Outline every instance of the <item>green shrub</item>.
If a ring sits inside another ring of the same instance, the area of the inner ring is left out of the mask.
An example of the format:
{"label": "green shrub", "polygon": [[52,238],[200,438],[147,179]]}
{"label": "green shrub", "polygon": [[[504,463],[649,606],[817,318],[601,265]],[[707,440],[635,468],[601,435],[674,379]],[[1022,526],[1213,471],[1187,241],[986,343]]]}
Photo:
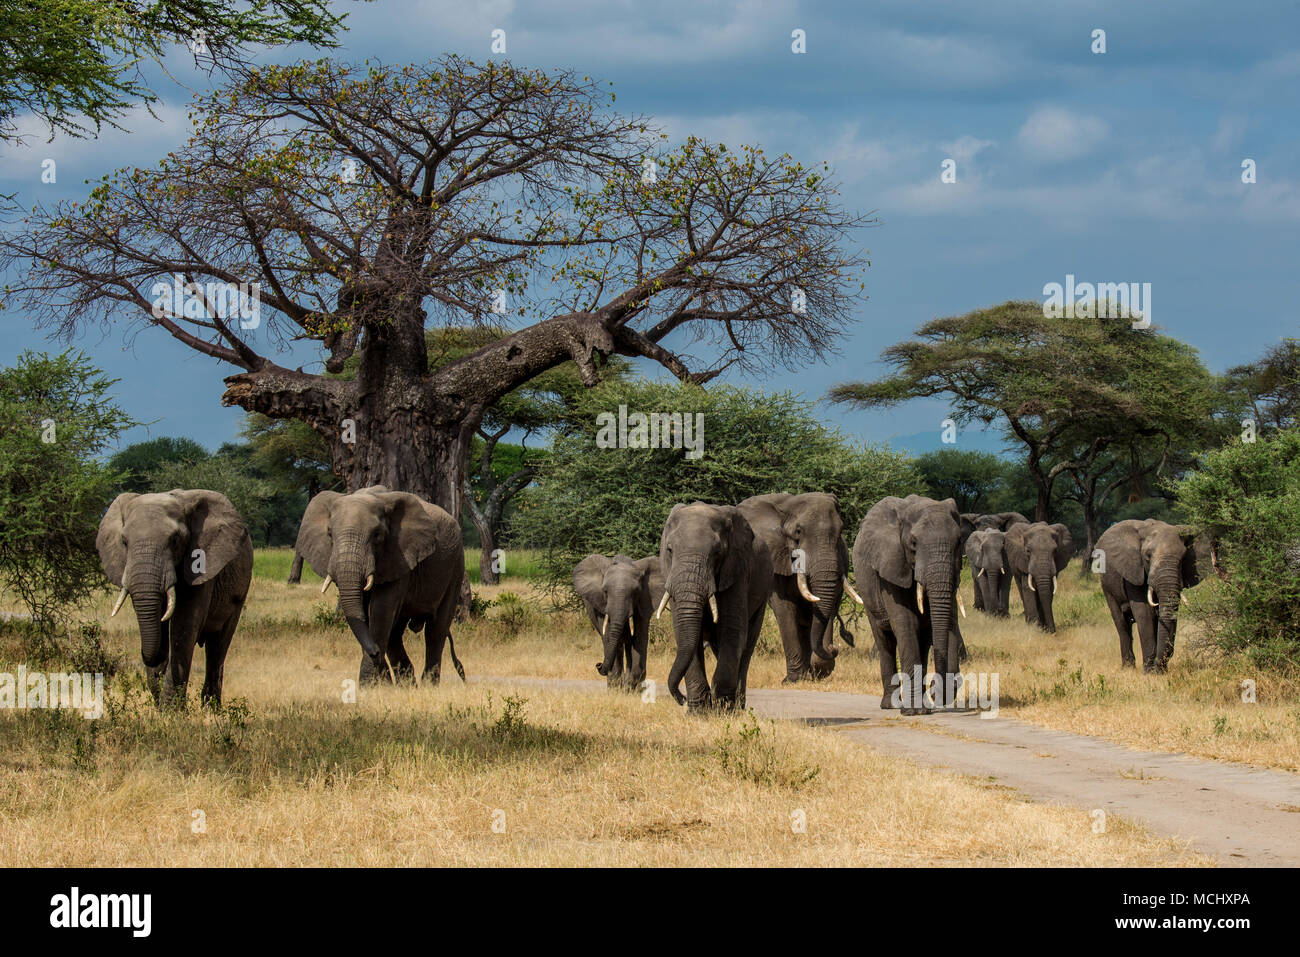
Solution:
{"label": "green shrub", "polygon": [[1193,614],[1206,622],[1216,645],[1226,653],[1245,653],[1260,667],[1285,667],[1300,664],[1300,430],[1287,429],[1252,443],[1236,442],[1206,455],[1201,469],[1174,485],[1191,522],[1207,531],[1217,543],[1217,554],[1228,578],[1196,592],[1190,604]]}

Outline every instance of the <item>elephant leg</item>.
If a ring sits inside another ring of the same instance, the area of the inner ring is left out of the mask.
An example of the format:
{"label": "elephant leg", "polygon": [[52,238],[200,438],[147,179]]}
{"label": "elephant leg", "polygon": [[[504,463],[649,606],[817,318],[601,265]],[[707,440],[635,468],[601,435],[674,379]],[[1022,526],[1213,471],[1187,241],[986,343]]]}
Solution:
{"label": "elephant leg", "polygon": [[1017,586],[1021,599],[1026,623],[1035,626],[1039,623],[1038,608],[1035,592],[1030,589],[1026,577],[1016,573],[1015,577]]}
{"label": "elephant leg", "polygon": [[169,660],[165,658],[163,662],[156,666],[145,666],[145,682],[156,704],[161,705],[162,701],[162,690],[169,664]]}
{"label": "elephant leg", "polygon": [[[688,710],[695,711],[709,708],[713,704],[704,659],[707,637],[702,633],[699,645],[686,670],[684,677]],[[702,625],[702,632],[706,632],[708,626]]]}
{"label": "elephant leg", "polygon": [[747,676],[752,656],[760,635],[765,615],[765,606],[760,606],[748,623],[746,642],[740,658],[739,676],[736,706],[741,710],[746,709],[747,691]]}
{"label": "elephant leg", "polygon": [[[395,582],[376,586],[370,594],[366,607],[366,615],[369,635],[381,652],[381,659],[387,656],[393,624],[404,596],[407,582]],[[364,653],[359,670],[359,684],[372,685],[386,680],[391,682],[393,674],[386,665],[377,665]]]}
{"label": "elephant leg", "polygon": [[628,669],[630,690],[638,690],[646,678],[649,629],[649,616],[637,614],[632,617],[631,632],[627,644],[629,656]]}
{"label": "elephant leg", "polygon": [[[444,645],[451,639],[451,626],[457,607],[459,579],[450,584],[439,602],[431,619],[425,626],[426,659],[421,681],[434,686],[439,683]],[[463,669],[455,656],[453,643],[453,664],[462,681],[466,680]]]}
{"label": "elephant leg", "polygon": [[[739,686],[740,665],[747,639],[747,621],[737,627],[728,619],[725,627],[719,626],[718,640],[715,648],[716,658],[712,690],[713,698],[718,705],[730,709],[734,706]],[[733,613],[725,610],[723,614],[729,619]]]}
{"label": "elephant leg", "polygon": [[184,707],[186,703],[189,679],[194,649],[199,638],[201,623],[207,616],[211,600],[211,585],[195,590],[190,602],[182,604],[178,601],[174,616],[168,623],[168,638],[170,647],[167,668],[161,693],[161,704]]}
{"label": "elephant leg", "polygon": [[[917,639],[917,646],[922,675],[923,679],[929,669],[929,660],[935,643],[928,616],[923,616],[918,620]],[[933,696],[933,701],[941,706],[943,701],[941,693]],[[937,676],[942,680],[942,675]]]}
{"label": "elephant leg", "polygon": [[205,659],[205,676],[201,694],[202,705],[217,709],[221,707],[224,676],[224,662],[238,622],[238,614],[234,614],[219,631],[206,633],[204,637]]}
{"label": "elephant leg", "polygon": [[898,672],[897,659],[897,640],[891,629],[887,619],[880,619],[868,612],[868,620],[874,638],[882,684],[881,709],[890,709],[896,706],[892,698],[894,691],[894,680]]}
{"label": "elephant leg", "polygon": [[1108,608],[1118,635],[1122,667],[1135,667],[1135,662],[1133,650],[1132,618],[1128,615],[1121,600],[1103,588]]}
{"label": "elephant leg", "polygon": [[973,606],[975,610],[993,610],[987,608],[983,592],[985,592],[980,583],[982,581],[978,575],[979,569],[971,564],[971,579],[974,593],[973,602]]}
{"label": "elephant leg", "polygon": [[780,576],[769,600],[780,634],[785,656],[786,672],[783,683],[795,683],[807,677],[810,658],[809,639],[800,627],[799,601],[789,594],[790,584],[787,576]]}
{"label": "elephant leg", "polygon": [[415,672],[414,667],[404,646],[403,635],[410,621],[409,617],[404,615],[397,615],[390,630],[387,648],[387,657],[392,667],[395,680],[399,684],[415,684]]}
{"label": "elephant leg", "polygon": [[1011,582],[1010,575],[1002,574],[997,594],[996,614],[1001,617],[1009,617],[1009,601]]}
{"label": "elephant leg", "polygon": [[1129,603],[1130,612],[1137,630],[1143,658],[1144,670],[1151,670],[1155,664],[1157,638],[1156,634],[1157,624],[1156,609],[1149,606],[1143,597],[1135,601],[1131,599]]}
{"label": "elephant leg", "polygon": [[930,709],[925,706],[924,683],[929,647],[928,622],[923,622],[922,617],[916,613],[910,603],[914,601],[911,589],[899,589],[890,585],[891,594],[885,598],[890,622],[890,630],[896,638],[901,676],[897,682],[902,702],[902,713],[907,715],[929,713]]}

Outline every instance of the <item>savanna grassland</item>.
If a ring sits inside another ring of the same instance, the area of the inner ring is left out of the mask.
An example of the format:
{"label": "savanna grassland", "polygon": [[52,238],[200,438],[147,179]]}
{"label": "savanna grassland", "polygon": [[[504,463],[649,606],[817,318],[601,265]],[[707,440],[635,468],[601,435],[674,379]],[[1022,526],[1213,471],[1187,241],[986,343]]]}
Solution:
{"label": "savanna grassland", "polygon": [[[55,711],[0,713],[0,864],[7,865],[744,865],[1204,865],[1207,859],[1122,820],[1093,835],[1086,810],[1033,803],[991,782],[930,770],[859,747],[827,730],[745,716],[689,716],[662,693],[653,705],[634,695],[581,693],[492,680],[461,685],[447,662],[440,687],[361,689],[354,704],[344,700],[361,655],[309,570],[300,586],[284,585],[290,552],[259,552],[253,591],[227,663],[224,709],[215,715],[196,706],[203,654],[196,655],[187,711],[158,713],[140,681],[138,641],[129,608],[110,621],[108,592],[88,612],[102,624],[105,655],[119,664],[101,720]],[[1235,672],[1180,649],[1168,678],[1123,675],[1099,598],[1067,573],[1058,617],[1066,625],[1056,637],[1034,635],[1017,622],[992,623],[973,612],[965,624],[972,670],[999,670],[1003,709],[1032,720],[1141,744],[1290,767],[1300,726],[1293,690],[1259,676],[1259,705],[1240,705]],[[477,589],[485,617],[455,627],[457,650],[471,676],[596,677],[597,638],[579,612],[557,609],[526,579],[507,578],[502,585]],[[845,651],[834,677],[817,688],[879,692],[865,624],[856,651]],[[751,672],[751,687],[776,686],[784,672],[770,628]],[[671,635],[659,624],[652,648],[651,677],[666,676]],[[0,672],[33,658],[11,633],[0,646]],[[418,668],[423,661],[422,639],[407,643]],[[790,825],[800,811],[808,823],[803,834]],[[1270,700],[1290,690],[1291,703]]]}

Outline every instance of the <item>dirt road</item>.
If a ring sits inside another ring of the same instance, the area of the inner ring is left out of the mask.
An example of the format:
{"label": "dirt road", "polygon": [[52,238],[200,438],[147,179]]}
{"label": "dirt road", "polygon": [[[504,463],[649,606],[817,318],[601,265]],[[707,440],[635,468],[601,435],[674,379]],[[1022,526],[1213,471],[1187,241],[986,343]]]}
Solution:
{"label": "dirt road", "polygon": [[[1076,806],[1096,819],[1096,810],[1143,823],[1154,831],[1187,839],[1197,850],[1216,856],[1225,866],[1300,866],[1300,775],[1159,752],[1139,751],[1093,737],[1051,730],[1002,715],[990,720],[968,711],[907,718],[879,708],[878,696],[789,689],[753,689],[748,704],[760,715],[821,725],[860,744],[932,766],[1005,784],[1032,799]],[[604,681],[521,678],[483,678],[487,681],[605,693]],[[665,694],[656,705],[676,707]]]}

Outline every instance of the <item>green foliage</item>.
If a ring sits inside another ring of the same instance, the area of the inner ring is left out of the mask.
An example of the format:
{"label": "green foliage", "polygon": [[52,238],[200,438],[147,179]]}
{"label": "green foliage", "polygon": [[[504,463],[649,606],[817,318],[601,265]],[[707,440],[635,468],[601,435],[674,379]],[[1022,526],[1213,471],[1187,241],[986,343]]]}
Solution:
{"label": "green foliage", "polygon": [[163,463],[148,474],[149,491],[163,492],[175,489],[207,489],[224,494],[244,519],[256,546],[265,544],[265,530],[276,490],[270,482],[257,476],[248,463],[235,454],[219,454],[200,459]]}
{"label": "green foliage", "polygon": [[1300,430],[1286,429],[1252,443],[1234,443],[1206,455],[1201,468],[1174,486],[1179,500],[1193,524],[1207,531],[1217,543],[1218,558],[1229,576],[1214,587],[1199,589],[1192,610],[1207,621],[1217,646],[1227,653],[1245,653],[1259,665],[1280,667],[1300,665]]}
{"label": "green foliage", "polygon": [[941,449],[917,456],[916,466],[934,498],[941,500],[951,497],[956,501],[959,512],[985,513],[1005,510],[991,508],[992,499],[1006,486],[1009,471],[1024,471],[993,453],[952,449]]}
{"label": "green foliage", "polygon": [[130,445],[115,454],[109,461],[109,468],[127,474],[119,489],[124,492],[142,493],[150,490],[148,477],[149,473],[168,463],[205,458],[208,454],[202,445],[191,439],[183,437],[160,437]]}
{"label": "green foliage", "polygon": [[[751,389],[637,381],[609,383],[580,397],[577,416],[587,424],[582,432],[557,437],[550,458],[522,502],[514,526],[513,541],[543,550],[541,562],[546,580],[556,587],[569,580],[573,565],[588,553],[624,553],[637,557],[657,553],[662,526],[674,503],[698,501],[732,505],[756,493],[826,491],[837,495],[850,543],[867,508],[882,496],[924,491],[924,485],[909,458],[887,449],[855,445],[819,421],[812,404],[787,393],[766,393]],[[704,416],[702,458],[687,459],[683,449],[597,448],[597,415],[608,412],[617,416],[620,405],[632,412],[670,412]]]}
{"label": "green foliage", "polygon": [[1256,422],[1258,431],[1262,433],[1300,425],[1300,344],[1291,339],[1269,348],[1260,359],[1254,362],[1230,368],[1223,377],[1224,387],[1233,411],[1238,416],[1248,416]]}
{"label": "green foliage", "polygon": [[943,396],[951,401],[951,415],[957,422],[999,426],[1007,442],[1025,449],[1025,465],[1036,485],[1038,518],[1050,518],[1056,482],[1067,481],[1087,512],[1122,483],[1139,484],[1149,475],[1167,475],[1187,466],[1195,453],[1222,440],[1223,392],[1191,346],[1151,329],[1134,329],[1128,320],[1100,318],[1047,318],[1040,302],[1020,301],[930,321],[918,329],[915,338],[889,347],[882,356],[897,371],[879,381],[845,385],[832,390],[831,399],[863,407],[889,406],[915,398]]}
{"label": "green foliage", "polygon": [[100,520],[122,476],[99,459],[122,431],[136,424],[112,399],[109,388],[117,381],[107,378],[81,353],[66,352],[57,356],[25,352],[14,366],[0,370],[0,586],[18,596],[41,627],[63,626],[70,605],[87,598],[105,583],[94,543]]}
{"label": "green foliage", "polygon": [[763,786],[779,787],[797,791],[813,783],[820,773],[820,766],[803,763],[787,744],[778,738],[775,722],[766,722],[766,732],[752,711],[746,713],[735,726],[730,720],[725,724],[715,744],[714,754],[722,771],[738,778]]}
{"label": "green foliage", "polygon": [[202,30],[206,50],[189,49],[197,62],[229,67],[245,61],[247,45],[284,45],[300,42],[333,48],[344,17],[330,14],[327,0],[187,0],[183,3],[165,2],[124,3],[99,0],[43,0],[35,3],[5,3],[0,6],[0,139],[13,138],[17,115],[32,112],[54,130],[80,137],[98,131],[103,123],[117,128],[116,120],[138,103],[153,104],[158,98],[145,82],[140,68],[146,62],[161,64],[171,48],[191,44],[197,30]]}

